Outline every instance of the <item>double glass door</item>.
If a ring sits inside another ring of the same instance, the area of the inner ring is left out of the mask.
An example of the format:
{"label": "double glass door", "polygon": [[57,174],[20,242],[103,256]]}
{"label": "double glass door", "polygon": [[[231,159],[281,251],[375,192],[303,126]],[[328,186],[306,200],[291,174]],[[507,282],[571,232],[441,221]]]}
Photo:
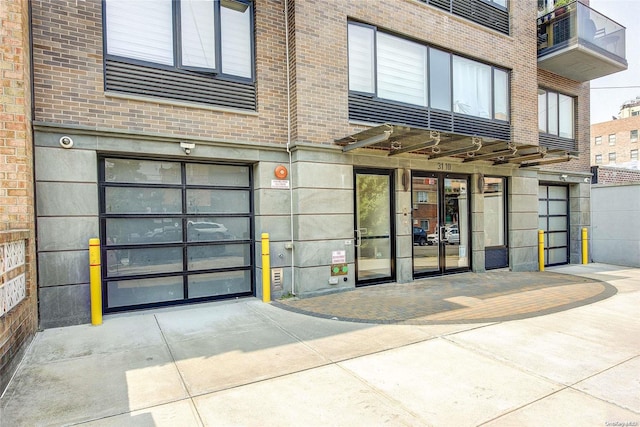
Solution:
{"label": "double glass door", "polygon": [[469,221],[469,211],[470,197],[468,176],[434,173],[414,173],[412,179],[413,264],[413,271],[414,277],[435,274],[442,274],[455,271],[468,270],[470,266]]}

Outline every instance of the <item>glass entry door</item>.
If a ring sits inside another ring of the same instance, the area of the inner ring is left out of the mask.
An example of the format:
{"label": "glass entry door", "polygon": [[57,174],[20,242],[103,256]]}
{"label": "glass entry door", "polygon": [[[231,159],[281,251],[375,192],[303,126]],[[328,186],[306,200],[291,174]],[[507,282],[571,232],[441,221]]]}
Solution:
{"label": "glass entry door", "polygon": [[415,277],[432,274],[443,274],[448,272],[468,270],[470,266],[470,243],[468,177],[434,173],[415,173],[412,178],[413,266],[413,272]]}
{"label": "glass entry door", "polygon": [[395,235],[392,221],[393,201],[392,171],[364,170],[356,170],[355,175],[355,238],[356,260],[356,285],[364,285],[391,281],[395,279],[393,260],[394,254],[393,236]]}

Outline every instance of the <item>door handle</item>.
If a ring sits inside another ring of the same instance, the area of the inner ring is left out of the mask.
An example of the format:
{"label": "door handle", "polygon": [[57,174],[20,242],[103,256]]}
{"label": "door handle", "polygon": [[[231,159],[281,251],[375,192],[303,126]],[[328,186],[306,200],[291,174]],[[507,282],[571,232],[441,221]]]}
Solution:
{"label": "door handle", "polygon": [[367,229],[366,228],[362,228],[360,229],[356,229],[355,231],[356,239],[356,243],[353,245],[356,247],[360,247],[362,243],[362,232],[367,233]]}

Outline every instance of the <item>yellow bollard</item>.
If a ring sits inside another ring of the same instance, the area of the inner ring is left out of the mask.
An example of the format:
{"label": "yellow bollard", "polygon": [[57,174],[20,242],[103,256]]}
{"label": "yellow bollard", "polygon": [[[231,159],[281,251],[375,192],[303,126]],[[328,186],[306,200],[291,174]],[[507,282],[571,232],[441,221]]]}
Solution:
{"label": "yellow bollard", "polygon": [[587,228],[582,228],[582,264],[588,264],[588,235]]}
{"label": "yellow bollard", "polygon": [[544,271],[544,231],[539,229],[538,234],[538,241],[539,263],[539,271]]}
{"label": "yellow bollard", "polygon": [[271,301],[271,295],[270,272],[270,262],[269,239],[269,233],[262,233],[261,237],[262,241],[262,280],[263,302],[267,303]]}
{"label": "yellow bollard", "polygon": [[91,321],[92,325],[102,325],[102,304],[101,281],[100,240],[97,238],[90,238],[89,243],[90,271],[90,289],[91,311]]}

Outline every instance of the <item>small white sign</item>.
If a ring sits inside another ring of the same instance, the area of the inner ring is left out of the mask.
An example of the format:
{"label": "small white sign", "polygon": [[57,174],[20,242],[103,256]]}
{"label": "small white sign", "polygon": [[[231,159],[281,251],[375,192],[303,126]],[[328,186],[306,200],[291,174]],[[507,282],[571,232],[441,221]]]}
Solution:
{"label": "small white sign", "polygon": [[289,180],[279,180],[273,179],[275,180],[271,180],[271,188],[274,189],[288,189],[290,188],[290,184]]}
{"label": "small white sign", "polygon": [[332,251],[332,264],[339,264],[346,263],[346,251],[344,250],[340,250],[338,251]]}

